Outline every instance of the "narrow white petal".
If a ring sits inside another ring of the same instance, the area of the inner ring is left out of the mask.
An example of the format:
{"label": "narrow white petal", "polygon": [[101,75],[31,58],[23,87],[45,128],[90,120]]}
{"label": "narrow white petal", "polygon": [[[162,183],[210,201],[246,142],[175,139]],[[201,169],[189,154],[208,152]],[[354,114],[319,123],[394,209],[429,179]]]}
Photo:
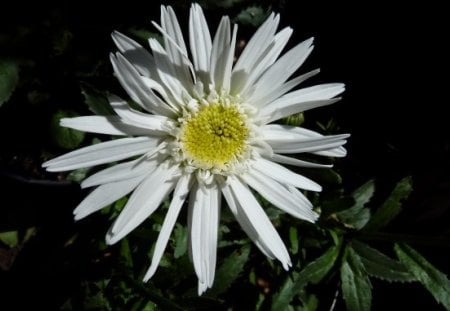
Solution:
{"label": "narrow white petal", "polygon": [[247,186],[234,176],[228,178],[229,183],[234,194],[239,203],[236,207],[246,214],[258,234],[264,242],[271,250],[274,255],[282,264],[285,269],[288,270],[291,263],[288,252],[283,242],[267,216],[262,208]]}
{"label": "narrow white petal", "polygon": [[192,184],[192,180],[191,175],[183,175],[179,180],[175,188],[172,200],[158,236],[153,255],[151,265],[146,273],[144,278],[144,282],[148,281],[155,273],[161,259],[170,237],[170,235],[183,205],[189,193],[190,188]]}
{"label": "narrow white petal", "polygon": [[141,157],[139,159],[123,163],[118,164],[102,170],[90,176],[81,183],[81,187],[84,188],[95,186],[103,184],[121,181],[128,179],[134,178],[138,176],[150,173],[154,168],[158,162],[154,161],[150,161],[145,158]]}
{"label": "narrow white petal", "polygon": [[121,33],[115,30],[111,35],[114,42],[120,51],[129,62],[135,66],[139,73],[145,76],[154,78],[156,72],[154,60],[152,55],[148,51],[135,41]]}
{"label": "narrow white petal", "polygon": [[314,152],[312,153],[314,154],[323,156],[334,157],[345,157],[347,154],[347,152],[345,148],[341,146],[334,148],[325,150]]}
{"label": "narrow white petal", "polygon": [[337,148],[345,144],[347,140],[344,140],[350,136],[347,134],[324,136],[316,132],[299,127],[275,124],[270,124],[261,128],[261,132],[266,142],[270,144],[274,152],[279,153],[290,153],[313,152],[319,152]]}
{"label": "narrow white petal", "polygon": [[86,132],[111,135],[118,135],[122,136],[124,135],[141,136],[150,134],[154,135],[159,133],[155,131],[149,131],[148,129],[135,126],[122,122],[118,116],[81,116],[83,117],[64,118],[59,121],[61,126],[70,128]]}
{"label": "narrow white petal", "polygon": [[48,161],[43,164],[43,167],[52,172],[59,171],[66,171],[85,167],[89,167],[97,165],[125,159],[134,156],[146,153],[151,151],[158,146],[160,140],[155,138],[147,137],[138,137],[134,138],[123,138],[97,144],[79,149],[68,153]]}
{"label": "narrow white petal", "polygon": [[268,160],[271,160],[275,162],[301,167],[314,168],[330,168],[334,165],[331,164],[327,165],[328,164],[321,164],[302,160],[282,155],[278,154],[273,154],[271,158]]}
{"label": "narrow white petal", "polygon": [[[194,3],[191,7],[189,21],[189,34],[190,48],[194,64],[195,70],[200,73],[201,76],[206,76],[206,73],[209,72],[210,66],[210,57],[212,45],[211,37],[207,23],[202,10],[198,4]],[[203,81],[203,83],[207,85],[210,82],[208,78],[208,81]]]}
{"label": "narrow white petal", "polygon": [[192,77],[195,78],[195,75],[192,75],[193,71],[193,67],[187,55],[187,51],[180,27],[173,9],[169,6],[167,7],[161,6],[161,26],[160,26],[154,22],[151,23],[163,34],[164,44],[168,56],[173,64],[177,74],[178,79],[183,83],[186,88],[192,88],[193,84]]}
{"label": "narrow white petal", "polygon": [[206,275],[204,275],[204,269],[202,269],[202,256],[201,258],[202,248],[201,242],[202,236],[202,230],[201,224],[203,209],[202,207],[203,203],[203,193],[198,184],[198,182],[193,188],[190,194],[189,201],[189,208],[188,221],[189,227],[188,227],[190,239],[190,253],[194,268],[195,271],[200,283],[206,284]]}
{"label": "narrow white petal", "polygon": [[146,175],[141,175],[130,179],[123,180],[102,185],[98,187],[89,194],[77,207],[74,211],[75,220],[79,220],[105,207],[131,192],[143,179]]}
{"label": "narrow white petal", "polygon": [[271,42],[278,26],[279,20],[279,15],[272,13],[266,20],[258,29],[246,45],[235,65],[233,70],[233,79],[235,78],[234,73],[243,72],[250,73],[256,61]]}
{"label": "narrow white petal", "polygon": [[224,77],[229,56],[230,44],[231,37],[230,30],[230,21],[228,17],[224,16],[221,20],[214,38],[211,53],[211,58],[210,62],[211,70],[211,79],[216,87],[216,91],[220,92],[223,86],[224,82]]}
{"label": "narrow white petal", "polygon": [[271,122],[292,114],[301,112],[318,107],[331,104],[339,100],[339,98],[335,98],[331,100],[334,96],[341,94],[345,89],[344,84],[340,83],[331,83],[329,84],[323,84],[297,90],[287,94],[267,105],[261,111],[261,116],[270,116],[267,122]]}
{"label": "narrow white petal", "polygon": [[169,56],[166,51],[156,39],[150,38],[149,43],[151,48],[154,56],[157,68],[158,75],[162,82],[164,86],[171,95],[173,99],[168,102],[173,105],[179,110],[179,106],[184,104],[183,94],[189,94],[177,76],[177,71],[173,64],[170,60]]}
{"label": "narrow white petal", "polygon": [[[274,37],[272,42],[268,45],[266,49],[259,57],[256,61],[252,69],[249,71],[241,90],[240,91],[241,96],[245,98],[250,98],[250,96],[256,88],[254,84],[260,78],[262,73],[266,71],[276,60],[284,48],[293,32],[291,28],[287,27],[282,30]],[[260,106],[258,102],[255,100],[256,106]]]}
{"label": "narrow white petal", "polygon": [[127,102],[116,96],[110,94],[109,100],[114,111],[127,123],[141,128],[145,128],[150,130],[163,132],[169,130],[172,122],[169,118],[164,116],[158,115],[152,115],[140,112],[131,108]]}
{"label": "narrow white petal", "polygon": [[297,174],[282,166],[271,161],[261,158],[259,158],[253,162],[253,168],[266,175],[283,184],[292,185],[298,188],[313,191],[321,191],[322,187],[318,184],[311,180],[301,175]]}
{"label": "narrow white petal", "polygon": [[244,181],[251,187],[258,192],[271,203],[282,210],[296,217],[307,221],[314,222],[318,217],[316,213],[312,211],[312,204],[308,202],[307,204],[302,200],[298,200],[295,196],[291,195],[287,189],[270,177],[260,172],[254,170],[241,176]]}
{"label": "narrow white petal", "polygon": [[217,245],[218,226],[220,209],[220,193],[216,184],[211,184],[198,186],[194,194],[194,200],[190,202],[191,206],[193,210],[192,214],[191,241],[192,253],[195,271],[199,279],[199,293],[212,286],[215,273]]}
{"label": "narrow white petal", "polygon": [[245,214],[241,210],[237,208],[238,202],[233,193],[229,185],[224,181],[221,185],[221,190],[227,202],[227,204],[239,224],[244,231],[260,250],[264,255],[271,259],[275,259],[275,256],[270,249],[259,236],[257,232],[250,221]]}
{"label": "narrow white petal", "polygon": [[159,206],[164,198],[169,194],[176,184],[174,177],[177,167],[172,167],[168,169],[163,165],[159,165],[157,169],[144,180],[133,193],[122,211],[108,232],[106,238],[106,242],[109,244],[114,244],[125,236],[139,225],[155,211]]}
{"label": "narrow white petal", "polygon": [[[177,111],[177,107],[172,104],[171,100],[165,92],[164,81],[158,87],[154,87],[159,83],[149,78],[141,76],[128,60],[119,53],[115,55],[111,54],[110,57],[113,68],[118,79],[122,86],[134,101],[139,104],[142,108],[152,113],[168,116],[174,116]],[[154,88],[163,98],[163,100],[153,92]],[[148,82],[153,81],[153,85]]]}
{"label": "narrow white petal", "polygon": [[260,107],[263,107],[277,99],[297,86],[308,79],[318,74],[321,70],[317,69],[304,74],[294,78],[286,82],[279,87],[271,90],[260,89],[257,94],[253,94],[249,99],[249,103],[250,102]]}
{"label": "narrow white petal", "polygon": [[313,49],[312,42],[313,44],[313,38],[311,38],[302,42],[287,52],[280,58],[269,68],[263,74],[256,84],[254,94],[259,94],[260,92],[267,93],[277,89],[301,66]]}

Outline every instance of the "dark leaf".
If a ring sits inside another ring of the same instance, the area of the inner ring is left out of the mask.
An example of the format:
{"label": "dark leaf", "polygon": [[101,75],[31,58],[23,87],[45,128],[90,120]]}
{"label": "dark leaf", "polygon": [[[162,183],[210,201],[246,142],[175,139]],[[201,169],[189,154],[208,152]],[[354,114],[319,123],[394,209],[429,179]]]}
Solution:
{"label": "dark leaf", "polygon": [[409,176],[399,181],[387,200],[383,204],[373,215],[370,221],[364,229],[367,230],[376,231],[385,226],[400,213],[402,205],[402,201],[408,198],[413,189],[412,186],[412,178]]}
{"label": "dark leaf", "polygon": [[333,266],[339,254],[340,245],[329,247],[325,253],[315,260],[306,265],[304,269],[291,277],[288,277],[278,292],[273,297],[271,310],[286,310],[286,309],[294,297],[309,283],[317,284],[325,277]]}
{"label": "dark leaf", "polygon": [[97,115],[115,115],[114,111],[110,105],[106,95],[91,86],[82,83],[81,87],[81,91],[84,97],[85,102],[88,106],[90,111]]}
{"label": "dark leaf", "polygon": [[226,291],[233,283],[239,276],[242,272],[247,261],[250,253],[250,249],[249,245],[245,245],[239,250],[232,252],[223,262],[219,269],[217,270],[213,287],[206,294],[207,296],[214,297]]}
{"label": "dark leaf", "polygon": [[53,115],[51,122],[51,134],[54,141],[57,145],[63,148],[68,149],[74,149],[78,147],[82,142],[85,136],[85,133],[80,131],[60,126],[59,122],[63,118],[68,118],[77,116],[77,114],[73,112],[69,111],[59,111]]}
{"label": "dark leaf", "polygon": [[450,281],[443,273],[438,270],[422,256],[416,251],[407,245],[405,244],[396,244],[394,248],[397,255],[400,260],[413,276],[414,275],[419,282],[432,294],[436,301],[442,304],[447,310],[450,309]]}
{"label": "dark leaf", "polygon": [[8,101],[13,92],[17,85],[19,77],[18,72],[19,74],[19,67],[17,63],[11,60],[0,59],[0,107],[6,102]]}
{"label": "dark leaf", "polygon": [[343,295],[346,305],[348,311],[362,311],[371,309],[371,299],[372,301],[371,285],[363,264],[360,257],[354,252],[352,248],[348,247],[347,252],[346,260],[343,261],[341,268],[341,283]]}
{"label": "dark leaf", "polygon": [[364,243],[354,240],[352,242],[352,247],[357,253],[360,257],[368,274],[372,276],[383,280],[395,282],[411,282],[416,280],[414,276],[405,268],[403,264],[387,256],[375,249],[371,247]]}

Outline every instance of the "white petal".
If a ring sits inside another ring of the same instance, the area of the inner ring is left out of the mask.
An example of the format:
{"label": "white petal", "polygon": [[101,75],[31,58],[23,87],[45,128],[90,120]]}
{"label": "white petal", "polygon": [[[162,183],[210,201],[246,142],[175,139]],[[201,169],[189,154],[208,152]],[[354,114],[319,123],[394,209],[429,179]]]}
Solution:
{"label": "white petal", "polygon": [[165,49],[169,58],[174,65],[175,71],[176,69],[178,79],[183,83],[185,87],[191,89],[193,85],[192,77],[196,78],[193,74],[193,67],[187,55],[187,51],[180,27],[173,9],[169,6],[167,7],[161,6],[161,26],[152,21],[152,23],[163,35]]}
{"label": "white petal", "polygon": [[316,132],[299,127],[275,124],[270,124],[261,128],[262,135],[266,142],[270,144],[275,153],[290,153],[313,152],[318,152],[339,147],[346,143],[345,139],[350,136],[347,134],[324,136]]}
{"label": "white petal", "polygon": [[[166,102],[165,102],[155,94],[150,86],[146,81],[148,80],[139,75],[138,71],[127,60],[119,53],[115,55],[111,54],[110,59],[115,73],[119,81],[130,97],[144,109],[152,113],[168,116],[174,116],[178,109],[171,104],[170,100],[165,98]],[[164,93],[160,93],[163,97],[167,94]]]}
{"label": "white petal", "polygon": [[275,162],[301,167],[314,168],[330,168],[334,165],[330,164],[330,165],[316,163],[302,160],[282,155],[277,154],[273,154],[271,158],[268,160],[271,160]]}
{"label": "white petal", "polygon": [[196,273],[199,279],[199,294],[206,288],[211,287],[214,279],[216,262],[217,242],[219,216],[220,208],[220,193],[216,184],[213,183],[209,185],[202,185],[197,187],[194,200],[190,202],[193,211],[192,216],[191,239],[192,254]]}
{"label": "white petal", "polygon": [[306,80],[312,77],[320,72],[320,70],[316,69],[292,79],[286,82],[279,87],[272,90],[266,90],[260,89],[258,93],[253,95],[249,98],[249,102],[260,107],[263,107],[277,99],[286,93]]}
{"label": "white petal", "polygon": [[340,146],[341,147],[338,147],[321,151],[313,152],[313,154],[324,156],[333,157],[345,157],[347,153],[346,149],[344,147]]}
{"label": "white petal", "polygon": [[[217,93],[218,91],[219,95],[222,89],[227,90],[229,89],[229,80],[231,73],[231,67],[230,56],[232,62],[232,55],[230,55],[230,44],[231,37],[230,30],[230,21],[228,17],[224,16],[221,20],[214,38],[212,46],[210,63],[211,69],[211,79],[215,86]],[[235,26],[233,33],[233,41],[235,41],[235,36],[236,28]],[[234,52],[234,43],[232,48]]]}
{"label": "white petal", "polygon": [[154,56],[157,68],[158,75],[162,82],[164,86],[171,95],[172,99],[167,102],[173,105],[178,111],[180,106],[184,104],[183,95],[189,93],[180,81],[177,75],[177,71],[170,59],[166,51],[156,39],[150,38],[149,43],[151,48]]}
{"label": "white petal", "polygon": [[302,200],[298,200],[295,196],[291,195],[287,189],[270,177],[253,169],[252,171],[241,176],[242,179],[251,187],[258,192],[271,203],[284,211],[296,217],[307,221],[314,222],[319,217],[316,213],[312,211],[312,204],[308,202],[307,204]]}
{"label": "white petal", "polygon": [[294,91],[285,95],[264,107],[261,111],[261,117],[270,116],[267,122],[271,122],[292,114],[301,112],[318,107],[331,104],[339,100],[338,98],[330,100],[335,96],[341,93],[345,90],[344,84],[340,83],[332,83],[326,84],[318,85]]}
{"label": "white petal", "polygon": [[271,161],[262,158],[258,158],[253,163],[253,168],[266,175],[283,184],[292,185],[298,188],[313,191],[321,191],[322,187],[318,184],[311,180],[301,175],[297,174],[282,166]]}
{"label": "white petal", "polygon": [[139,225],[147,218],[158,208],[162,201],[172,190],[176,183],[174,177],[177,167],[172,167],[168,169],[163,165],[159,165],[157,169],[144,180],[133,193],[129,199],[126,205],[108,232],[106,238],[106,242],[109,244],[114,244],[125,236]]}
{"label": "white petal", "polygon": [[287,52],[280,58],[269,68],[263,74],[256,84],[254,94],[258,94],[261,92],[268,93],[277,89],[301,66],[311,52],[313,48],[312,46],[313,38],[311,38],[302,42]]}
{"label": "white petal", "polygon": [[156,72],[154,60],[152,55],[148,51],[135,41],[121,33],[115,30],[111,35],[114,42],[119,50],[128,61],[135,66],[139,73],[145,76],[154,78]]}
{"label": "white petal", "polygon": [[[277,33],[270,45],[266,49],[259,57],[256,61],[252,69],[249,71],[241,90],[240,91],[241,96],[245,98],[249,98],[253,91],[255,91],[255,83],[260,77],[263,72],[274,63],[284,48],[293,32],[291,28],[288,27]],[[256,106],[259,106],[259,103],[254,99]]]}
{"label": "white petal", "polygon": [[[208,26],[201,8],[198,4],[194,3],[191,7],[190,13],[189,24],[189,33],[190,49],[191,51],[195,69],[200,73],[200,75],[206,76],[205,74],[209,72],[210,64],[210,56],[211,52],[212,44],[211,38]],[[207,85],[211,81],[203,81],[203,83]]]}
{"label": "white petal", "polygon": [[144,282],[148,281],[155,273],[161,259],[170,237],[172,231],[179,214],[189,192],[190,188],[192,184],[192,180],[191,175],[183,175],[179,180],[174,191],[173,197],[167,213],[161,228],[155,247],[152,259],[151,265],[146,273],[144,278]]}
{"label": "white petal", "polygon": [[119,117],[115,116],[81,116],[83,117],[66,118],[60,119],[60,126],[66,127],[82,131],[87,132],[111,135],[126,135],[141,136],[150,134],[153,135],[159,133],[155,131],[150,131],[146,128],[142,128],[127,124],[121,121]]}
{"label": "white petal", "polygon": [[275,256],[270,249],[264,242],[260,237],[250,221],[245,214],[241,210],[237,208],[238,202],[233,193],[230,187],[225,181],[220,184],[221,190],[227,202],[227,204],[239,224],[244,231],[260,250],[264,255],[271,259],[275,259]]}
{"label": "white petal", "polygon": [[79,149],[68,153],[48,161],[43,164],[43,167],[52,172],[59,171],[65,171],[107,163],[124,159],[149,152],[158,146],[160,140],[155,138],[147,137],[138,137],[134,138],[123,138],[97,144]]}
{"label": "white petal", "polygon": [[98,187],[87,196],[77,207],[74,211],[75,220],[79,220],[105,207],[131,192],[142,181],[145,175],[141,175],[133,178],[110,183],[102,185]]}
{"label": "white petal", "polygon": [[272,42],[274,35],[278,26],[279,20],[279,15],[272,13],[266,20],[258,29],[246,45],[244,49],[238,59],[233,69],[233,90],[239,88],[239,84],[235,76],[242,72],[246,73],[250,73],[252,70],[256,62],[260,57],[262,53],[266,50],[267,46]]}
{"label": "white petal", "polygon": [[121,117],[123,121],[129,124],[154,131],[158,131],[163,132],[169,130],[172,123],[171,119],[167,117],[159,115],[152,115],[140,112],[131,108],[127,102],[116,96],[110,94],[109,100],[114,111]]}
{"label": "white petal", "polygon": [[81,187],[84,188],[95,186],[108,183],[122,181],[128,179],[134,178],[138,176],[150,173],[154,168],[158,162],[154,161],[150,161],[145,158],[139,158],[139,159],[115,165],[100,171],[90,176],[81,183]]}
{"label": "white petal", "polygon": [[243,212],[251,222],[256,231],[264,242],[271,250],[275,256],[282,264],[285,269],[288,270],[291,263],[288,252],[283,242],[260,205],[246,185],[245,185],[235,177],[231,175],[228,180],[232,190],[233,191],[238,202],[237,208]]}

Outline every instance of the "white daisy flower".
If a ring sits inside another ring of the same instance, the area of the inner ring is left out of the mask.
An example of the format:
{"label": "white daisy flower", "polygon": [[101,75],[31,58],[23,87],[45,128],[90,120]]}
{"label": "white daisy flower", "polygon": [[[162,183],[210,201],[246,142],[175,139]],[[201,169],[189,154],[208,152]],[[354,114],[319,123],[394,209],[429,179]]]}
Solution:
{"label": "white daisy flower", "polygon": [[172,192],[172,199],[155,246],[152,261],[143,281],[149,280],[156,271],[179,213],[187,199],[190,254],[199,281],[198,288],[199,295],[214,284],[218,227],[222,196],[242,228],[265,255],[272,259],[278,259],[287,271],[291,263],[288,252],[283,242],[253,193],[255,191],[280,209],[300,219],[315,223],[318,216],[312,209],[312,205],[300,190],[321,191],[321,185],[286,168],[278,163],[302,167],[329,167],[300,160],[289,155],[308,152],[318,155],[339,157],[346,156],[344,145],[349,134],[325,136],[304,128],[272,123],[289,115],[334,103],[340,99],[335,97],[344,91],[344,85],[340,83],[323,84],[292,91],[298,85],[320,71],[315,70],[294,78],[289,79],[311,53],[313,40],[309,39],[297,45],[280,56],[293,30],[288,27],[277,32],[280,15],[272,13],[253,36],[233,66],[238,26],[231,27],[229,17],[223,17],[212,40],[201,6],[193,4],[190,10],[189,27],[190,56],[174,11],[170,6],[161,8],[161,24],[153,24],[163,34],[164,45],[153,39],[149,40],[151,53],[131,39],[118,32],[111,34],[120,52],[111,55],[112,65],[116,76],[132,100],[140,106],[141,110],[135,110],[119,97],[111,95],[110,102],[116,114],[109,116],[90,116],[62,119],[60,125],[82,131],[121,136],[125,137],[82,148],[51,160],[42,165],[52,172],[72,170],[132,158],[132,160],[111,166],[85,179],[81,184],[82,188],[98,186],[74,210],[76,220],[86,217],[130,193],[129,200],[107,234],[106,241],[113,245],[146,220]]}

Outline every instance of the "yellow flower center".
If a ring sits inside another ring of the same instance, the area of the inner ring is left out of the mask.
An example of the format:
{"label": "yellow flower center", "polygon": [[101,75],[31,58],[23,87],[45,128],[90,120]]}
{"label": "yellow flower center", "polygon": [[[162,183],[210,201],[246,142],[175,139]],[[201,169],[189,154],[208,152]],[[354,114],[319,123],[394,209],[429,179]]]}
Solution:
{"label": "yellow flower center", "polygon": [[249,132],[243,116],[234,105],[225,106],[219,103],[201,107],[197,113],[186,120],[181,129],[181,140],[184,152],[194,163],[205,168],[222,167],[243,154],[246,148],[246,142]]}

